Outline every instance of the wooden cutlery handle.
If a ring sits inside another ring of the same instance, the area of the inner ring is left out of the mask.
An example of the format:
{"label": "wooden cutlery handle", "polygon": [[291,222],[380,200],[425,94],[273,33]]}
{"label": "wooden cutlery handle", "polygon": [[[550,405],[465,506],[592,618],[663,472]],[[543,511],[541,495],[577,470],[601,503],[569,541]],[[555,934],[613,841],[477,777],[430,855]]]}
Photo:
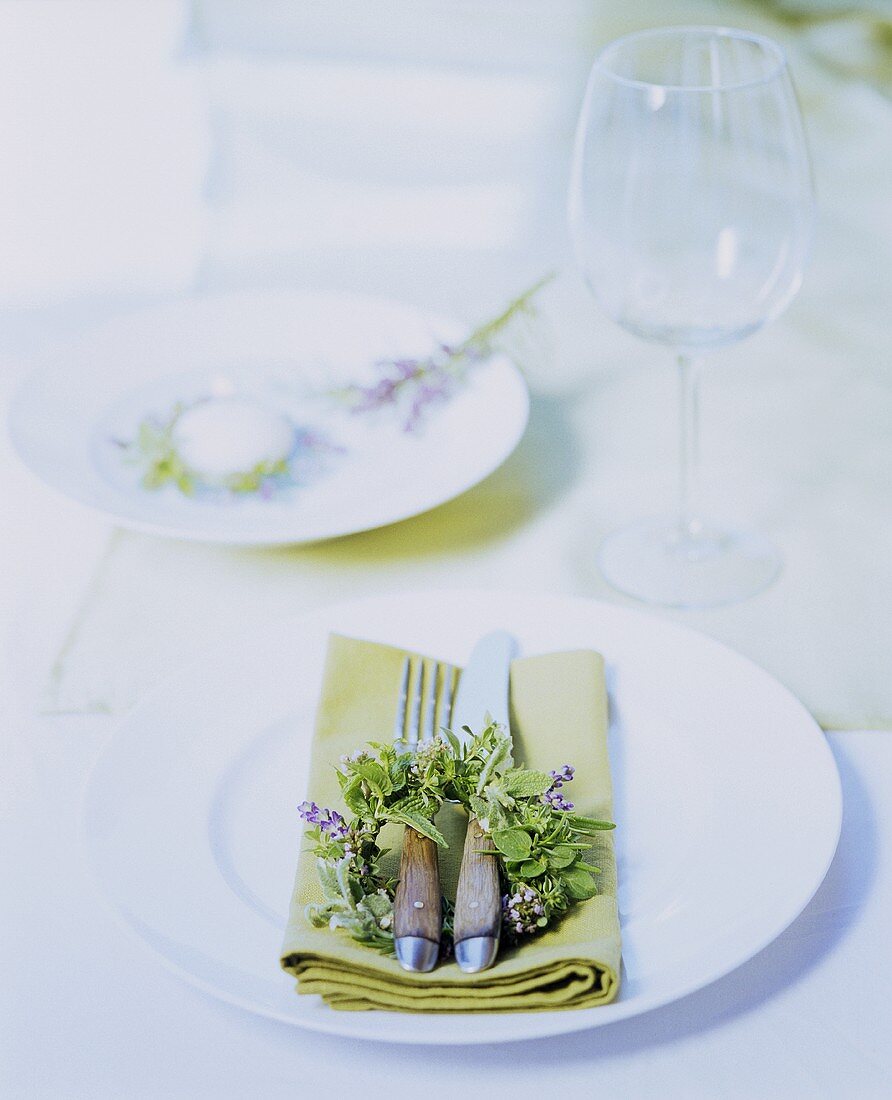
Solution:
{"label": "wooden cutlery handle", "polygon": [[439,945],[442,925],[441,898],[437,849],[436,843],[407,826],[404,833],[398,885],[395,893],[393,925],[394,936],[397,940],[407,937],[423,938]]}
{"label": "wooden cutlery handle", "polygon": [[[454,934],[457,960],[463,969],[482,969],[491,964],[497,949],[501,925],[501,893],[498,858],[490,853],[496,851],[493,841],[485,834],[476,817],[471,816],[467,830],[457,890],[454,920]],[[462,966],[462,953],[458,950],[461,942],[482,939],[491,940],[491,961],[483,966]]]}

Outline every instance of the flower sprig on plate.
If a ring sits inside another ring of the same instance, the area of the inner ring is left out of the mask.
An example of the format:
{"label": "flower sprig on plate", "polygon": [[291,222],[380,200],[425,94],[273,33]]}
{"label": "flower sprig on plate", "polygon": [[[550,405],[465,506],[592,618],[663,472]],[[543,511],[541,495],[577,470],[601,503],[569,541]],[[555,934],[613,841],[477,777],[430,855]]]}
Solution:
{"label": "flower sprig on plate", "polygon": [[[223,397],[210,393],[192,400],[175,402],[166,413],[145,415],[135,427],[131,438],[110,438],[126,464],[140,468],[142,488],[153,492],[170,486],[186,496],[213,501],[249,496],[269,501],[328,466],[327,458],[347,450],[324,430],[301,429],[282,411],[233,391]],[[414,432],[434,405],[452,397],[466,380],[471,369],[491,357],[516,319],[535,315],[533,300],[537,292],[554,277],[549,274],[516,298],[495,318],[477,327],[466,339],[454,345],[440,344],[427,356],[386,358],[375,363],[378,378],[370,384],[355,382],[305,395],[330,402],[332,398],[352,413],[388,410],[401,418],[403,431]],[[195,460],[196,419],[203,419],[197,445],[212,456],[211,467]],[[221,468],[220,450],[232,447],[243,459]],[[244,422],[245,409],[254,406],[254,419]],[[245,435],[250,440],[247,461],[244,448]],[[286,446],[282,448],[282,432],[286,433]]]}
{"label": "flower sprig on plate", "polygon": [[333,389],[330,395],[356,414],[390,409],[401,418],[404,432],[416,431],[432,407],[450,398],[464,382],[473,367],[489,358],[495,351],[500,340],[515,321],[522,316],[531,317],[535,314],[533,299],[540,289],[554,277],[549,274],[517,297],[495,318],[479,326],[458,344],[441,343],[429,356],[385,358],[375,362],[377,378],[369,383],[350,383]]}
{"label": "flower sprig on plate", "polygon": [[340,449],[317,433],[294,426],[289,455],[261,459],[245,469],[233,469],[212,478],[190,464],[178,444],[177,429],[186,413],[210,405],[215,399],[207,395],[191,402],[176,402],[165,416],[148,415],[140,422],[132,439],[111,441],[123,452],[125,461],[141,469],[141,483],[144,489],[157,490],[170,485],[189,497],[200,495],[211,498],[226,496],[256,496],[262,499],[268,499],[297,484],[297,471],[314,455],[336,451]]}
{"label": "flower sprig on plate", "polygon": [[[393,953],[392,917],[396,882],[383,870],[379,833],[388,822],[409,826],[445,848],[448,842],[434,821],[444,801],[456,801],[476,817],[495,845],[505,887],[503,899],[503,931],[507,942],[516,944],[554,924],[574,904],[595,896],[598,870],[585,860],[594,833],[615,826],[577,813],[563,792],[575,775],[570,764],[548,773],[510,765],[511,744],[500,724],[491,723],[463,745],[449,730],[412,752],[396,744],[371,743],[342,758],[336,772],[344,805],[354,816],[348,820],[341,812],[306,801],[298,808],[313,846],[324,902],[308,906],[307,914],[313,925],[344,929],[357,941],[385,953]],[[451,907],[444,898],[444,946],[448,952],[451,929]]]}

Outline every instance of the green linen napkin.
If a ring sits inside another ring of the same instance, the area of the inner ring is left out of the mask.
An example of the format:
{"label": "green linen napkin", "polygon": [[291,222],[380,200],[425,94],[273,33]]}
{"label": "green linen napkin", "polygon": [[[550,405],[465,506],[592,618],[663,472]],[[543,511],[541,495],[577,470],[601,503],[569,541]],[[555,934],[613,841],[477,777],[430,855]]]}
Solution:
{"label": "green linen napkin", "polygon": [[[515,949],[502,952],[493,968],[478,974],[465,974],[450,960],[428,973],[408,973],[393,959],[354,942],[345,932],[313,927],[304,914],[307,904],[323,901],[311,847],[305,840],[300,855],[280,964],[297,978],[299,994],[319,994],[331,1007],[345,1010],[452,1011],[479,1012],[585,1008],[614,1000],[619,988],[620,936],[616,897],[616,867],[611,833],[599,833],[590,860],[601,869],[598,896],[573,906],[558,925]],[[571,762],[577,771],[570,793],[578,812],[606,820],[612,817],[612,798],[607,745],[607,710],[602,658],[596,653],[578,651],[517,659],[511,666],[511,718],[516,762],[546,771]],[[367,741],[391,738],[405,650],[333,635],[330,640],[315,733],[308,796],[322,805],[342,809],[334,768],[339,758]],[[459,808],[446,804],[436,820],[449,842],[448,850],[439,849],[443,893],[454,898],[467,817]],[[389,826],[381,834],[382,847],[391,847],[395,876],[402,829]]]}

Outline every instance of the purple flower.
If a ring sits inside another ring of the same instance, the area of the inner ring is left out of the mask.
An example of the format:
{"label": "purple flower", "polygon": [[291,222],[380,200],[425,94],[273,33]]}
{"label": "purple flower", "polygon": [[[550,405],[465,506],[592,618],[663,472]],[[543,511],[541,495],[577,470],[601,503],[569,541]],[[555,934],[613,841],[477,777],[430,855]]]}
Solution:
{"label": "purple flower", "polygon": [[541,795],[541,801],[556,810],[569,811],[574,808],[574,804],[566,800],[558,792],[564,784],[572,781],[576,771],[570,764],[565,764],[558,770],[553,770],[549,773],[552,779],[552,783],[548,790]]}
{"label": "purple flower", "polygon": [[549,773],[553,780],[552,789],[558,789],[564,784],[572,781],[575,774],[575,770],[570,764],[564,764],[560,770],[553,770]]}
{"label": "purple flower", "polygon": [[345,818],[337,811],[320,808],[315,802],[305,801],[298,806],[299,815],[309,824],[316,825],[327,838],[335,841],[344,839],[350,834]]}
{"label": "purple flower", "polygon": [[305,800],[298,807],[298,813],[307,823],[318,825],[319,821],[320,808],[316,803]]}
{"label": "purple flower", "polygon": [[388,366],[392,366],[399,380],[409,380],[424,370],[419,361],[411,359],[397,359],[390,364],[385,360],[378,362],[378,368],[386,371]]}
{"label": "purple flower", "polygon": [[443,347],[444,361],[432,356],[425,358],[402,358],[377,361],[376,366],[379,376],[376,381],[368,385],[357,383],[348,386],[340,392],[347,398],[354,413],[367,413],[389,407],[402,411],[404,432],[415,431],[430,406],[450,396],[456,379],[448,366],[452,356],[458,354],[457,349]]}
{"label": "purple flower", "polygon": [[431,406],[450,396],[463,380],[468,368],[488,359],[495,349],[497,337],[516,316],[532,314],[532,298],[548,279],[544,279],[515,299],[497,317],[474,331],[462,342],[438,341],[430,355],[417,357],[403,355],[379,360],[375,363],[376,380],[368,384],[352,383],[331,392],[345,402],[354,413],[366,413],[388,408],[400,414],[406,433],[417,429]]}
{"label": "purple flower", "polygon": [[560,811],[571,811],[574,807],[574,803],[567,801],[557,790],[551,789],[543,794],[541,800],[544,804],[548,805],[553,809]]}
{"label": "purple flower", "polygon": [[512,895],[504,895],[502,899],[503,921],[505,928],[516,936],[534,934],[541,930],[537,920],[544,915],[545,910],[540,896],[534,889],[528,886],[522,886]]}
{"label": "purple flower", "polygon": [[326,832],[330,840],[341,840],[345,839],[349,831],[346,821],[343,816],[336,811],[330,810],[326,810],[326,817],[320,821],[320,828],[324,834]]}

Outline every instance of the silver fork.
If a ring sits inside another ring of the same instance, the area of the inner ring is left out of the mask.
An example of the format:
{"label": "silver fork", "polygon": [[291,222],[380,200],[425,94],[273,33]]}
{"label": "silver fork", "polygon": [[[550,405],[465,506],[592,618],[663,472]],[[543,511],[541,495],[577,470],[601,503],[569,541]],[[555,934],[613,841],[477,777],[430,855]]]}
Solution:
{"label": "silver fork", "polygon": [[[434,842],[410,827],[405,827],[398,884],[394,900],[393,930],[396,955],[402,967],[408,971],[425,972],[432,970],[438,959],[442,925],[441,900],[437,848]],[[410,697],[412,662],[406,657],[402,672],[399,698],[394,722],[394,743],[404,743],[413,754],[420,746],[433,741],[436,728],[449,725],[451,719],[455,670],[452,665],[439,662],[428,664],[418,661],[414,687]]]}

